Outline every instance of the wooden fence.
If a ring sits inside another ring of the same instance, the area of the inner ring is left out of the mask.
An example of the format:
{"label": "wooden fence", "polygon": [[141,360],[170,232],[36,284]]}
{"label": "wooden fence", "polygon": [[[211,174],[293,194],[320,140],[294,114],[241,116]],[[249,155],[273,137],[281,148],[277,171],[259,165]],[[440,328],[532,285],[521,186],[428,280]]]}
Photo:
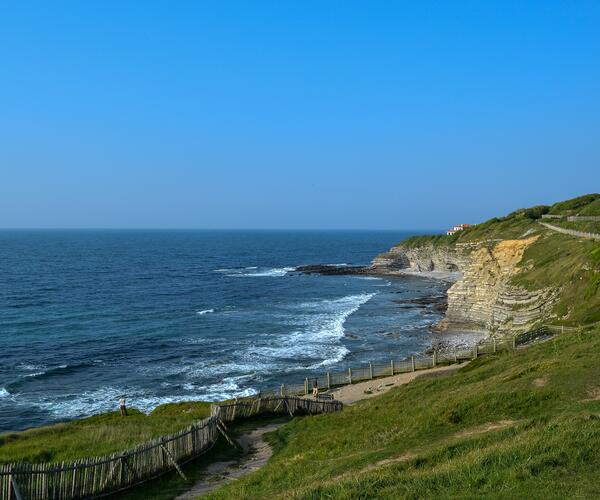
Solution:
{"label": "wooden fence", "polygon": [[571,229],[564,228],[550,224],[542,222],[539,223],[547,228],[560,233],[570,235],[572,236],[585,238],[589,239],[600,240],[600,234],[596,233],[580,231]]}
{"label": "wooden fence", "polygon": [[544,326],[533,330],[508,337],[487,339],[471,347],[458,348],[450,350],[435,350],[429,355],[419,355],[397,360],[391,358],[388,362],[372,363],[359,367],[351,367],[344,371],[324,373],[305,378],[302,383],[292,384],[283,384],[279,388],[264,392],[268,394],[290,395],[295,394],[309,394],[315,386],[321,390],[325,390],[362,381],[403,373],[432,368],[440,365],[458,363],[503,350],[511,350],[534,341],[546,338],[561,331],[548,326]]}
{"label": "wooden fence", "polygon": [[211,416],[174,434],[158,438],[127,451],[103,457],[86,458],[74,461],[50,464],[38,464],[16,463],[0,465],[0,500],[65,500],[101,497],[121,491],[159,476],[174,469],[183,475],[180,466],[212,448],[220,434],[225,434],[222,422],[230,422],[237,419],[269,414],[295,415],[299,414],[308,415],[342,410],[342,403],[335,401],[315,401],[302,398],[277,396],[248,399],[227,404],[212,404]]}

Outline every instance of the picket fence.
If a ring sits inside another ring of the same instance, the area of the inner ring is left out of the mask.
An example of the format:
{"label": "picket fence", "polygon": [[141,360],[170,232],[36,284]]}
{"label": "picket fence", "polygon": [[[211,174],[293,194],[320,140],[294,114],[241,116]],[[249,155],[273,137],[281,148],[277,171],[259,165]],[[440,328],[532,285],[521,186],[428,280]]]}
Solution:
{"label": "picket fence", "polygon": [[275,396],[254,398],[211,406],[211,416],[176,433],[155,439],[130,450],[103,457],[84,458],[70,462],[33,464],[19,463],[0,465],[0,500],[69,500],[100,497],[117,493],[176,469],[185,478],[180,466],[206,452],[213,446],[221,434],[227,437],[223,422],[231,422],[238,419],[262,415],[308,415],[340,411],[344,405],[337,401],[323,401],[294,397]]}

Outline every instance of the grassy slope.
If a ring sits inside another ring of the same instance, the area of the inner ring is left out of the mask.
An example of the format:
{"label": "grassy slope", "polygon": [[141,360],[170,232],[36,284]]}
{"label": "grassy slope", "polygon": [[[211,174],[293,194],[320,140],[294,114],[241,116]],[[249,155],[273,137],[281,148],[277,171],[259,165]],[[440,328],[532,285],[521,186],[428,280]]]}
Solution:
{"label": "grassy slope", "polygon": [[[477,360],[455,375],[445,379],[421,380],[393,390],[377,399],[364,401],[337,414],[295,420],[271,437],[277,451],[270,463],[262,470],[215,493],[213,498],[370,498],[374,496],[392,498],[454,497],[473,498],[482,495],[495,498],[594,497],[600,495],[597,473],[600,466],[600,330],[562,337],[531,348]],[[484,432],[488,425],[504,421],[505,427]]]}
{"label": "grassy slope", "polygon": [[129,417],[123,418],[116,412],[98,415],[84,419],[12,433],[0,434],[0,463],[15,461],[23,461],[32,463],[61,461],[90,456],[100,456],[127,449],[159,436],[177,431],[210,415],[210,403],[193,402],[166,404],[158,407],[148,416],[134,409],[129,410]]}
{"label": "grassy slope", "polygon": [[[500,239],[518,239],[526,236],[539,235],[539,239],[526,250],[520,266],[521,270],[513,279],[513,283],[524,287],[530,290],[551,287],[560,289],[559,299],[553,308],[551,321],[566,325],[584,325],[600,321],[600,243],[557,233],[541,226],[536,219],[530,218],[533,213],[539,218],[539,206],[534,208],[518,210],[502,218],[495,218],[467,229],[450,237],[444,235],[418,236],[410,238],[399,244],[400,247],[411,248],[428,245],[443,247],[453,246],[457,244],[479,242],[492,246]],[[551,213],[560,214],[582,213],[595,214],[600,208],[600,195],[592,194],[557,203],[547,208]],[[594,227],[599,223],[573,223],[551,220],[552,225],[579,225],[579,229]]]}

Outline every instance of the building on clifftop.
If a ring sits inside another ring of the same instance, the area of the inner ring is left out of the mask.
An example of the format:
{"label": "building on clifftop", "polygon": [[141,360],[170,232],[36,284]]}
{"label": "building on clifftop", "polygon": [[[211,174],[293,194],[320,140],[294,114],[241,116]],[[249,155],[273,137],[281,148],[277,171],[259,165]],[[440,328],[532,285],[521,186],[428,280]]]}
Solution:
{"label": "building on clifftop", "polygon": [[459,224],[461,225],[456,225],[454,226],[445,233],[448,235],[452,235],[467,228],[471,226],[470,224]]}

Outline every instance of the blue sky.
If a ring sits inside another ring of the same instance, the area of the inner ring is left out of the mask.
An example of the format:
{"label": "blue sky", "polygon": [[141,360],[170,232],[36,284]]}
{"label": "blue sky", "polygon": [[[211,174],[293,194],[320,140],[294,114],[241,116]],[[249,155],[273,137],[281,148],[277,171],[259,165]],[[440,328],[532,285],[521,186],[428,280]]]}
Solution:
{"label": "blue sky", "polygon": [[551,202],[600,189],[600,1],[453,1],[427,2],[318,1],[220,2],[2,2],[0,14],[0,227],[215,228],[441,228],[458,222],[476,222],[529,205]]}

